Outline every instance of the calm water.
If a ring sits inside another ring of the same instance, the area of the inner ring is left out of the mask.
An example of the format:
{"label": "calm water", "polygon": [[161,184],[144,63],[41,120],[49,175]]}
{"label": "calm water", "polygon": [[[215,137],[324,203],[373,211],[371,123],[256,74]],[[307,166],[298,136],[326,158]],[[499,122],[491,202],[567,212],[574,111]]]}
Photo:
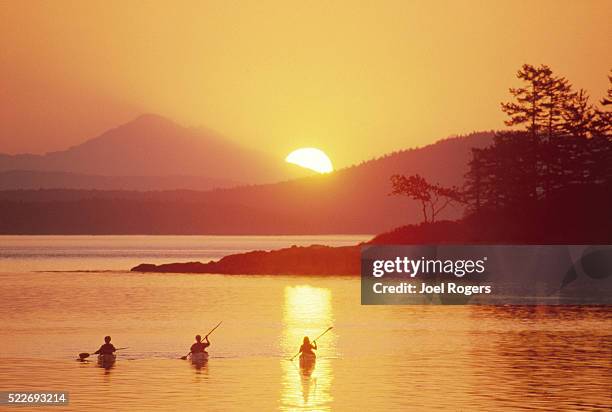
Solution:
{"label": "calm water", "polygon": [[[263,410],[450,410],[607,410],[612,404],[612,309],[604,307],[363,307],[359,304],[359,279],[333,278],[134,274],[122,270],[144,261],[202,260],[237,251],[307,243],[342,244],[364,240],[360,237],[281,238],[243,237],[0,237],[0,337],[4,345],[0,355],[0,390],[69,390],[71,406],[52,410]],[[297,363],[286,360],[297,351],[302,335],[315,336],[332,324],[335,328],[320,340],[318,361],[311,377],[300,374]],[[111,334],[116,346],[128,346],[111,370],[73,360],[79,352],[94,352],[105,334]],[[224,324],[211,336],[210,361],[199,369],[177,358],[186,353],[195,333],[205,333],[222,319]]]}
{"label": "calm water", "polygon": [[333,246],[347,246],[371,239],[372,235],[293,236],[103,236],[0,236],[0,273],[20,271],[123,271],[144,262],[157,264],[172,262],[199,261],[206,262],[226,255],[256,250],[271,250],[295,245],[302,246],[314,244],[321,244]]}

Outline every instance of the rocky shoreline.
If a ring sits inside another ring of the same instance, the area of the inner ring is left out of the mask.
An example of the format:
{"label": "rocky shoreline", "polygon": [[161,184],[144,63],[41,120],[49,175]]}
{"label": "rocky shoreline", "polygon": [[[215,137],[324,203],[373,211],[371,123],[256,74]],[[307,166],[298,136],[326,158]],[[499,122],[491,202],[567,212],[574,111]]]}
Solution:
{"label": "rocky shoreline", "polygon": [[254,251],[226,256],[217,261],[211,261],[207,263],[197,262],[171,263],[158,265],[145,263],[139,265],[131,269],[132,272],[152,273],[188,273],[221,274],[284,275],[310,275],[314,276],[343,275],[360,275],[360,245],[335,247],[316,245],[302,247],[294,246],[282,249],[270,251]]}

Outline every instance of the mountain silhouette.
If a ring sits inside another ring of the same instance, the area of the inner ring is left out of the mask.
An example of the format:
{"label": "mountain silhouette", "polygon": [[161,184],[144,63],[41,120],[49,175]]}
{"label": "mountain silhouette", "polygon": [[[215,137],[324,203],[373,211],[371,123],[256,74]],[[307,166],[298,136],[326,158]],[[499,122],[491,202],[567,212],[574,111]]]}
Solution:
{"label": "mountain silhouette", "polygon": [[[406,175],[418,173],[428,180],[445,186],[462,185],[473,147],[484,147],[491,143],[493,132],[483,132],[461,137],[448,138],[424,147],[397,152],[328,174],[311,176],[278,183],[245,186],[204,191],[188,191],[184,190],[137,192],[133,191],[60,190],[0,191],[0,211],[6,218],[0,221],[0,233],[41,233],[74,234],[78,233],[115,234],[297,234],[380,233],[402,225],[418,222],[422,217],[418,204],[404,197],[390,196],[390,176],[397,173]],[[456,208],[444,212],[439,219],[453,219],[461,216],[464,210]]]}
{"label": "mountain silhouette", "polygon": [[[67,149],[40,155],[27,154],[11,155],[0,154],[0,172],[22,172],[20,178],[29,177],[29,186],[48,187],[43,182],[51,180],[62,188],[79,188],[87,182],[85,175],[77,179],[82,183],[75,185],[75,174],[103,176],[146,177],[160,176],[164,177],[173,176],[204,177],[211,180],[210,185],[195,184],[192,189],[210,188],[228,184],[273,182],[308,175],[306,170],[299,170],[271,156],[254,150],[246,149],[209,130],[183,127],[161,116],[146,113],[132,121],[107,131],[99,136]],[[53,176],[33,175],[32,172],[62,172],[73,174],[65,176],[65,182],[57,173]],[[140,190],[186,187],[180,185],[172,187],[154,186],[150,182]],[[96,179],[91,177],[92,188],[108,188],[96,186]],[[118,186],[107,187],[114,189],[126,188],[118,182]],[[37,184],[35,177],[42,182]]]}
{"label": "mountain silhouette", "polygon": [[208,190],[217,188],[237,186],[239,182],[223,179],[210,178],[203,176],[105,176],[73,173],[69,172],[46,172],[17,170],[15,171],[0,172],[0,190],[39,189],[71,189],[94,190],[133,190],[138,191],[183,189],[196,190]]}

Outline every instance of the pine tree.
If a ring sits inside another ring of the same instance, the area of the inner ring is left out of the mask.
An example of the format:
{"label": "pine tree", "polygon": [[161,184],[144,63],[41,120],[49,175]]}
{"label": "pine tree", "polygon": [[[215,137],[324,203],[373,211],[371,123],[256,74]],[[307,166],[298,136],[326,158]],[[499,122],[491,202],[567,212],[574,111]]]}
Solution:
{"label": "pine tree", "polygon": [[571,86],[566,78],[554,76],[550,66],[544,65],[537,67],[525,63],[517,73],[517,77],[527,83],[524,87],[510,89],[510,93],[514,96],[515,102],[502,103],[502,109],[510,118],[505,123],[509,126],[513,126],[527,124],[526,128],[533,137],[544,136],[550,139],[561,132],[564,123],[563,114],[568,101],[572,98]]}
{"label": "pine tree", "polygon": [[545,108],[544,104],[547,98],[545,87],[552,73],[551,69],[545,65],[536,67],[525,63],[517,73],[517,77],[527,83],[525,87],[513,88],[508,89],[515,98],[516,102],[501,103],[502,110],[511,118],[505,121],[505,125],[512,126],[527,124],[527,130],[535,137],[544,129]]}
{"label": "pine tree", "polygon": [[591,132],[593,129],[593,123],[596,118],[597,114],[594,107],[589,102],[589,97],[584,89],[580,89],[577,93],[572,94],[571,98],[567,101],[562,114],[563,122],[561,125],[561,132],[564,134],[584,138],[590,136]]}
{"label": "pine tree", "polygon": [[595,109],[596,115],[592,123],[592,134],[594,135],[605,136],[612,139],[612,111],[609,109],[612,104],[612,75],[608,75],[608,78],[611,85],[607,91],[607,96],[601,99],[600,103],[604,107]]}
{"label": "pine tree", "polygon": [[544,77],[544,94],[546,98],[542,104],[544,108],[546,120],[545,123],[546,135],[549,141],[556,135],[563,131],[563,125],[565,122],[563,116],[569,101],[575,96],[571,92],[571,86],[566,78],[560,77],[556,77],[552,75],[552,71],[549,70]]}
{"label": "pine tree", "polygon": [[[612,103],[612,74],[610,75],[608,75],[608,78],[611,85],[610,86],[607,91],[607,96],[603,98],[602,97],[601,104],[604,106],[611,105]],[[611,72],[612,73],[612,69]]]}

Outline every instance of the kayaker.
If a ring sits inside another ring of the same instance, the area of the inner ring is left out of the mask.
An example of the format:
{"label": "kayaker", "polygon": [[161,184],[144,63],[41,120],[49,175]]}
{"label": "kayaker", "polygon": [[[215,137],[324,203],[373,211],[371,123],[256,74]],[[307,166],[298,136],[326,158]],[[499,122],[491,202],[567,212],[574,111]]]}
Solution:
{"label": "kayaker", "polygon": [[309,339],[306,335],[303,339],[303,343],[300,348],[300,353],[303,354],[315,355],[315,354],[312,349],[316,350],[317,346],[316,342],[311,343]]}
{"label": "kayaker", "polygon": [[105,343],[93,354],[113,354],[116,350],[116,348],[110,343],[111,341],[111,337],[106,335],[104,339]]}
{"label": "kayaker", "polygon": [[190,349],[190,353],[206,353],[206,348],[210,346],[210,342],[207,335],[205,338],[205,342],[202,342],[202,339],[200,335],[195,335],[196,343],[193,344]]}

